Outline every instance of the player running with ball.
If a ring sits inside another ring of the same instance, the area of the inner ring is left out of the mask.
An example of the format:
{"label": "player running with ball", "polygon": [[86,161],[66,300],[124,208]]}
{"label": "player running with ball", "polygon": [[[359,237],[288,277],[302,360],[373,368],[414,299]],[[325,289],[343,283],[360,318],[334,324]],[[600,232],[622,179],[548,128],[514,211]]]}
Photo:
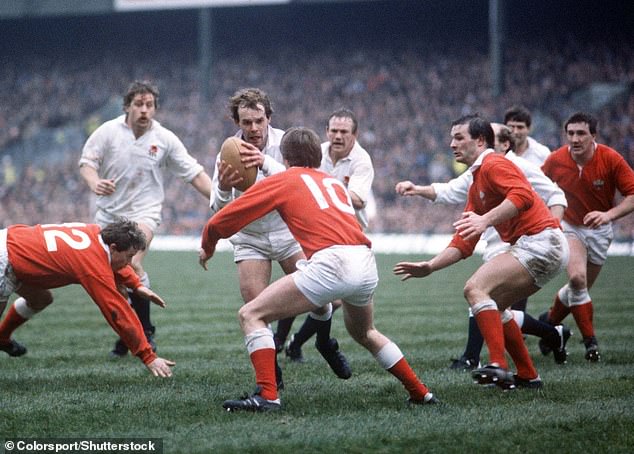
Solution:
{"label": "player running with ball", "polygon": [[273,321],[309,312],[336,299],[342,299],[345,325],[353,339],[370,351],[380,365],[399,379],[409,393],[409,402],[416,404],[437,403],[436,399],[410,367],[397,345],[377,330],[373,322],[373,295],[378,283],[377,269],[370,241],[363,233],[356,219],[350,197],[344,185],[337,179],[317,170],[321,163],[321,150],[319,137],[312,130],[304,128],[291,128],[282,138],[281,149],[287,170],[258,182],[240,197],[215,214],[203,229],[200,263],[205,269],[219,239],[228,237],[250,222],[277,209],[308,258],[297,263],[297,271],[274,282],[239,310],[239,321],[245,336],[245,341],[255,373],[257,387],[254,394],[240,399],[224,401],[223,407],[228,410],[270,411],[282,408],[275,382],[275,345],[272,331],[267,325]]}

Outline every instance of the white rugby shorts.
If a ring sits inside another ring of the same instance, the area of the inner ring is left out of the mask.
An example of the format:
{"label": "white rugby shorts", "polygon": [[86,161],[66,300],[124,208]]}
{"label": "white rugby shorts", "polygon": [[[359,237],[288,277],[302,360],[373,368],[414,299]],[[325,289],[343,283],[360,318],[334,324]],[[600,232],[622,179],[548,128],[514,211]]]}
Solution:
{"label": "white rugby shorts", "polygon": [[287,229],[258,234],[239,232],[231,237],[230,241],[234,247],[234,262],[239,262],[243,260],[260,260],[283,261],[302,251],[301,247]]}
{"label": "white rugby shorts", "polygon": [[590,228],[583,226],[578,226],[562,221],[563,230],[565,235],[575,238],[584,244],[587,251],[588,261],[596,265],[603,265],[607,258],[608,250],[614,237],[613,229],[611,223],[605,224],[596,228]]}
{"label": "white rugby shorts", "polygon": [[295,284],[304,296],[316,306],[321,307],[336,299],[341,299],[345,302],[354,305],[363,306],[368,304],[378,284],[378,273],[374,255],[371,249],[364,245],[347,246],[340,245],[330,247],[317,252],[308,260],[301,260],[297,262],[297,271],[292,274]]}
{"label": "white rugby shorts", "polygon": [[559,228],[548,228],[534,235],[524,235],[520,237],[516,243],[512,245],[509,252],[524,266],[532,277],[538,287],[542,287],[553,278],[566,268],[569,258],[569,246],[564,234]]}
{"label": "white rugby shorts", "polygon": [[149,213],[145,214],[141,212],[129,216],[125,215],[121,216],[109,213],[102,210],[98,209],[95,215],[95,222],[102,227],[104,227],[109,224],[116,222],[123,217],[131,221],[144,224],[153,232],[155,232],[161,221],[161,217]]}

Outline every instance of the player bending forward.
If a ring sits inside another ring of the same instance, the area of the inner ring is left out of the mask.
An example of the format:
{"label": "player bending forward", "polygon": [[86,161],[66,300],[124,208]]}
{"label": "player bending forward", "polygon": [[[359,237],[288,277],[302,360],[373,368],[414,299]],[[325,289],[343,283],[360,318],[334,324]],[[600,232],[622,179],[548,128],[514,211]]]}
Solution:
{"label": "player bending forward", "polygon": [[146,237],[136,222],[121,219],[102,228],[94,224],[72,223],[29,226],[23,225],[14,225],[0,231],[0,315],[13,292],[19,295],[0,324],[0,349],[11,356],[20,356],[26,353],[26,348],[11,338],[13,332],[37,313],[43,310],[53,302],[51,289],[73,284],[81,285],[97,305],[108,323],[135,355],[140,358],[154,376],[169,377],[173,374],[170,368],[176,363],[156,356],[144,334],[141,323],[123,295],[126,287],[164,308],[165,304],[161,297],[143,285],[130,265],[133,256],[146,248]]}
{"label": "player bending forward", "polygon": [[246,225],[272,211],[277,210],[305,252],[307,259],[297,263],[297,271],[278,280],[270,285],[254,299],[239,309],[239,321],[245,336],[245,341],[255,373],[257,386],[253,395],[241,399],[224,401],[223,407],[228,410],[270,411],[282,408],[275,382],[275,345],[272,332],[267,325],[273,321],[309,312],[336,299],[342,299],[345,325],[352,338],[372,353],[381,366],[398,378],[409,393],[409,402],[415,404],[429,404],[439,402],[412,370],[397,345],[377,330],[373,324],[373,295],[378,283],[378,274],[370,242],[359,227],[349,194],[341,181],[317,170],[321,162],[321,150],[319,138],[314,131],[304,128],[291,128],[282,138],[281,149],[287,171],[269,177],[257,183],[236,200],[214,215],[203,229],[200,263],[205,269],[219,239],[229,237]]}

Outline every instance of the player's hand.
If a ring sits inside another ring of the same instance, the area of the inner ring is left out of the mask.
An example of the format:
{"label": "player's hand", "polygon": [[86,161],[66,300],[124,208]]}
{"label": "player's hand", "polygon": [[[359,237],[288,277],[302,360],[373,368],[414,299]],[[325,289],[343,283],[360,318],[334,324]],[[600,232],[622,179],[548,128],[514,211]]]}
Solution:
{"label": "player's hand", "polygon": [[583,221],[584,225],[590,228],[596,228],[607,223],[611,222],[606,212],[596,211],[591,211],[584,216]]}
{"label": "player's hand", "polygon": [[149,299],[151,301],[155,304],[165,309],[166,304],[162,298],[157,294],[150,289],[144,286],[141,286],[134,290],[134,293],[141,297],[145,299]]}
{"label": "player's hand", "polygon": [[416,185],[412,182],[408,180],[404,181],[402,181],[396,184],[395,189],[396,193],[402,196],[409,196],[416,195],[416,193],[415,189]]}
{"label": "player's hand", "polygon": [[257,147],[250,143],[246,142],[242,142],[240,145],[240,151],[241,161],[246,168],[254,167],[261,168],[264,162],[265,157],[263,153]]}
{"label": "player's hand", "polygon": [[213,252],[212,254],[207,254],[204,249],[200,248],[199,251],[199,263],[205,271],[206,269],[207,271],[207,263],[209,259],[213,256]]}
{"label": "player's hand", "polygon": [[175,362],[158,357],[155,360],[148,364],[146,366],[151,373],[156,377],[172,377],[172,372],[171,367],[175,366]]}
{"label": "player's hand", "polygon": [[468,240],[476,238],[484,232],[488,226],[488,224],[485,218],[473,212],[469,211],[470,212],[462,212],[462,218],[452,224],[460,236],[466,240]]}
{"label": "player's hand", "polygon": [[238,171],[225,161],[221,160],[218,164],[218,186],[220,190],[225,191],[229,191],[236,185],[242,182],[244,178],[240,176]]}
{"label": "player's hand", "polygon": [[104,196],[113,194],[117,188],[113,179],[99,179],[93,191],[96,195],[100,195]]}
{"label": "player's hand", "polygon": [[423,261],[425,262],[400,262],[395,265],[393,269],[393,274],[402,276],[401,280],[404,281],[412,277],[419,278],[425,277],[429,275],[433,272],[429,262]]}

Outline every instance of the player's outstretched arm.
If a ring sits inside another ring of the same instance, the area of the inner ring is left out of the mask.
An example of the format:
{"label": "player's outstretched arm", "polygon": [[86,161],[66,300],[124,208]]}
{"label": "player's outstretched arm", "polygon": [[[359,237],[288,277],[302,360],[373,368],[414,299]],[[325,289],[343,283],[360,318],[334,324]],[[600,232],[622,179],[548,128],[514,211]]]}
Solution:
{"label": "player's outstretched arm", "polygon": [[394,266],[393,271],[394,275],[402,276],[400,279],[404,281],[412,277],[419,278],[425,277],[431,274],[433,271],[430,266],[429,262],[399,262]]}
{"label": "player's outstretched arm", "polygon": [[159,357],[158,357],[150,363],[146,365],[148,369],[154,376],[159,377],[167,378],[172,376],[172,372],[171,367],[175,366],[175,362]]}
{"label": "player's outstretched arm", "polygon": [[144,286],[140,286],[134,290],[134,293],[143,298],[151,300],[155,304],[161,307],[165,308],[166,304],[162,298],[157,294],[150,289]]}
{"label": "player's outstretched arm", "polygon": [[462,254],[459,249],[449,246],[429,261],[415,262],[400,262],[395,265],[393,269],[393,274],[400,276],[403,281],[413,277],[420,278],[428,276],[434,272],[452,265],[462,259]]}

